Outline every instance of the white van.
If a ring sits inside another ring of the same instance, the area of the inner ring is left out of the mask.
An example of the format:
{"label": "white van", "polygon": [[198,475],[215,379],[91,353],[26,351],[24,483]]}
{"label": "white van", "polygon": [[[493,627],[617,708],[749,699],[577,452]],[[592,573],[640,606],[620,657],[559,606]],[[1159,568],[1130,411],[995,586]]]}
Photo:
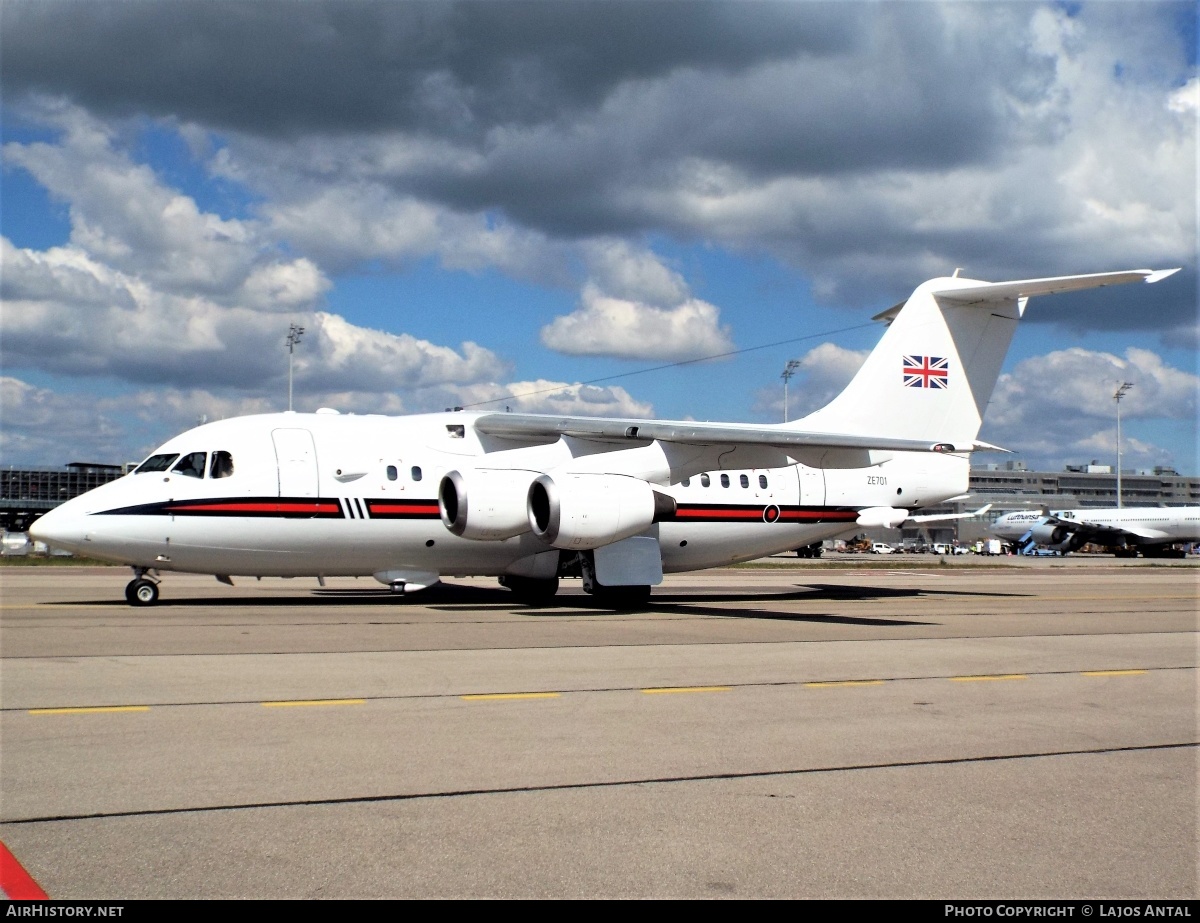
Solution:
{"label": "white van", "polygon": [[895,552],[894,548],[886,543],[874,542],[871,547],[871,553],[882,554],[891,554]]}

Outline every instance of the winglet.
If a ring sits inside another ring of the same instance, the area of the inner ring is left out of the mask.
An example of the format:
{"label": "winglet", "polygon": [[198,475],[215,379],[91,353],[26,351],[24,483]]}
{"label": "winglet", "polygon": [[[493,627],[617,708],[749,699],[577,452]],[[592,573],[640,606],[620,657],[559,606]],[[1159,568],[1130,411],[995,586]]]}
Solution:
{"label": "winglet", "polygon": [[1179,271],[1181,267],[1177,267],[1169,270],[1160,270],[1151,272],[1144,280],[1147,284],[1152,284],[1170,276]]}

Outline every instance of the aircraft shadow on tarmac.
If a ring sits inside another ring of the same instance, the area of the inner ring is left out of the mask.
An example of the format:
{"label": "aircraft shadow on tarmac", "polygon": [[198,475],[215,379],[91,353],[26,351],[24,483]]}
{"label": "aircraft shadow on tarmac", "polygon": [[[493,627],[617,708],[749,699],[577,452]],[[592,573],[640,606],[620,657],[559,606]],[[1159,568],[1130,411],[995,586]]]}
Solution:
{"label": "aircraft shadow on tarmac", "polygon": [[[508,589],[448,584],[437,585],[410,597],[396,596],[389,588],[317,588],[303,596],[198,597],[166,598],[155,608],[131,610],[131,614],[150,615],[161,610],[237,606],[251,609],[314,608],[330,605],[364,607],[395,606],[397,612],[420,606],[442,611],[508,612],[542,618],[591,616],[614,617],[647,614],[691,615],[729,619],[765,619],[802,622],[898,626],[930,624],[927,619],[918,621],[806,612],[787,612],[756,607],[784,602],[859,601],[931,597],[1023,597],[1029,594],[830,584],[798,584],[799,589],[782,592],[752,592],[738,591],[654,594],[648,603],[616,608],[584,593],[562,593],[540,605],[526,605],[515,600]],[[125,609],[128,604],[120,600],[106,599],[74,603]],[[49,604],[70,605],[70,601]]]}
{"label": "aircraft shadow on tarmac", "polygon": [[[559,598],[543,609],[531,608],[528,614],[553,616],[583,614],[579,610],[597,610],[598,615],[625,615],[645,613],[691,615],[729,619],[755,619],[842,624],[899,626],[931,624],[928,619],[914,621],[897,618],[879,618],[806,612],[789,612],[756,608],[760,605],[785,601],[806,602],[869,600],[892,598],[916,598],[932,596],[978,596],[995,597],[1024,596],[1028,594],[966,592],[923,589],[849,586],[833,584],[804,584],[804,589],[785,592],[747,592],[665,593],[653,595],[648,604],[617,610],[609,608],[587,596]],[[568,599],[574,611],[563,612]],[[457,608],[457,606],[439,606],[436,608]],[[723,607],[714,609],[713,603]]]}

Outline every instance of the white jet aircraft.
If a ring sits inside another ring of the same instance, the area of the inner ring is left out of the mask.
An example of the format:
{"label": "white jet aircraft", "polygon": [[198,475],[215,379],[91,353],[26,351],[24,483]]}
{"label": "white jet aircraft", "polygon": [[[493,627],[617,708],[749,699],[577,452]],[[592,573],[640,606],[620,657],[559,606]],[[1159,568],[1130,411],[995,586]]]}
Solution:
{"label": "white jet aircraft", "polygon": [[509,413],[450,412],[398,417],[287,412],[229,419],[201,425],[166,442],[130,474],[73,499],[42,516],[30,530],[36,541],[134,569],[125,597],[134,605],[154,604],[161,571],[212,574],[229,585],[233,576],[373,576],[399,594],[420,590],[446,576],[492,575],[524,601],[543,601],[557,593],[560,576],[580,576],[586,591],[617,607],[642,602],[666,574],[748,561],[866,527],[897,526],[915,510],[961,495],[968,487],[970,452],[997,448],[977,441],[983,415],[1015,329],[1030,296],[1165,278],[1174,271],[1139,270],[998,283],[949,276],[924,282],[906,302],[876,316],[891,323],[846,390],[823,408],[798,421],[775,425],[571,417]]}
{"label": "white jet aircraft", "polygon": [[1120,556],[1135,556],[1139,553],[1146,557],[1184,556],[1184,551],[1173,546],[1200,541],[1200,507],[1137,507],[1026,511],[1012,512],[998,518],[991,528],[995,535],[1016,545],[1023,554],[1040,545],[1063,555],[1090,543],[1108,547]]}

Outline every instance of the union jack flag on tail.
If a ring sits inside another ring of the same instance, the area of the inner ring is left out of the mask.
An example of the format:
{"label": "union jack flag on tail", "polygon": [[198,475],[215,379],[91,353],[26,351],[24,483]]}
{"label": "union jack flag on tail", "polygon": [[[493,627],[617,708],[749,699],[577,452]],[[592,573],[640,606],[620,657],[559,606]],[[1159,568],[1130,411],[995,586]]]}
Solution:
{"label": "union jack flag on tail", "polygon": [[913,355],[905,355],[902,359],[903,385],[907,387],[920,388],[944,389],[948,388],[948,359],[940,357]]}

